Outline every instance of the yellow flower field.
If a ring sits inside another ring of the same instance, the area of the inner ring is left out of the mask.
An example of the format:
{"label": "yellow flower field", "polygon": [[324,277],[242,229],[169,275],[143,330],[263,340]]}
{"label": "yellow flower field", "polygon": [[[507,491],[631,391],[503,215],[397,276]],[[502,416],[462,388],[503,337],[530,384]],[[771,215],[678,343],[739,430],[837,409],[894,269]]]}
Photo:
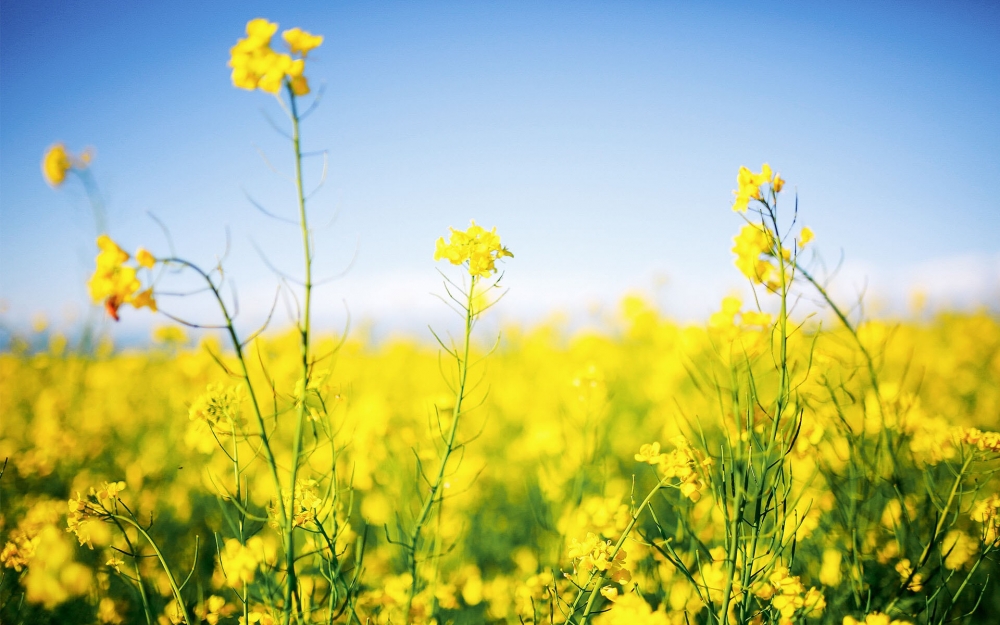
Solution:
{"label": "yellow flower field", "polygon": [[[311,233],[301,171],[299,99],[310,95],[306,58],[324,39],[295,27],[282,33],[288,54],[270,47],[279,25],[255,18],[230,53],[233,85],[277,97],[289,120],[303,250],[295,328],[244,336],[236,330],[220,267],[202,267],[162,250],[139,248],[133,255],[104,233],[97,241],[90,295],[110,316],[160,314],[156,299],[167,269],[198,279],[219,308],[214,330],[163,317],[148,349],[117,349],[112,334],[75,340],[45,330],[16,338],[0,357],[0,460],[7,458],[2,475],[0,618],[4,623],[324,623],[809,624],[992,622],[1000,617],[1000,532],[1000,320],[988,312],[939,314],[930,320],[864,320],[829,295],[827,276],[805,259],[823,237],[798,223],[785,181],[769,166],[739,169],[732,212],[734,267],[754,289],[757,301],[728,296],[705,324],[677,324],[640,296],[625,297],[605,328],[576,333],[556,323],[504,328],[499,338],[481,333],[478,323],[511,283],[501,281],[503,265],[517,262],[517,242],[473,222],[426,244],[446,279],[439,295],[459,314],[455,327],[435,329],[436,343],[415,338],[375,341],[313,333]],[[44,157],[43,174],[54,187],[79,177],[90,191],[89,156],[75,157],[60,143]],[[820,312],[799,312],[799,298],[817,302]]]}

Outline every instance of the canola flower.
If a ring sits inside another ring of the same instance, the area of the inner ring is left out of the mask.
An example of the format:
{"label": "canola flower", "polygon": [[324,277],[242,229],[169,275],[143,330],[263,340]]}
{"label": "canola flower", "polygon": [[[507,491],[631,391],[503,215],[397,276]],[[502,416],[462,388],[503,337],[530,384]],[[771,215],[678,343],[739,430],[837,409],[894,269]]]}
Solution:
{"label": "canola flower", "polygon": [[465,264],[471,276],[476,277],[487,278],[497,271],[495,264],[498,260],[514,256],[506,247],[502,246],[495,227],[488,231],[476,224],[473,219],[469,228],[464,231],[451,228],[451,233],[447,242],[442,237],[437,240],[434,254],[434,260],[447,260],[454,265],[460,265]]}
{"label": "canola flower", "polygon": [[89,166],[93,158],[93,151],[89,149],[85,150],[78,156],[71,154],[62,143],[56,143],[45,152],[42,162],[42,173],[47,183],[53,187],[59,187],[64,183],[69,172],[74,171],[83,171]]}
{"label": "canola flower", "polygon": [[277,95],[283,87],[287,87],[295,96],[307,95],[310,91],[308,80],[304,75],[306,55],[323,43],[323,37],[295,28],[284,31],[282,36],[288,46],[291,54],[276,52],[271,46],[271,40],[279,25],[257,17],[246,24],[246,37],[240,40],[231,48],[229,65],[232,69],[232,81],[235,87],[252,91],[257,89]]}
{"label": "canola flower", "polygon": [[756,174],[746,167],[740,167],[737,178],[738,189],[732,193],[737,197],[732,207],[735,212],[745,213],[752,199],[764,200],[761,189],[764,185],[769,185],[774,194],[780,193],[784,185],[784,181],[778,174],[774,173],[766,162],[762,167],[761,173]]}
{"label": "canola flower", "polygon": [[[140,291],[142,286],[137,274],[137,267],[125,264],[132,258],[107,235],[102,235],[96,240],[100,251],[96,259],[96,269],[88,284],[91,297],[95,303],[103,303],[108,314],[118,322],[119,318],[118,311],[123,304],[130,304],[136,308],[148,307],[152,312],[157,312],[157,304],[151,287]],[[149,252],[141,248],[137,252],[137,266],[150,269],[156,261]]]}

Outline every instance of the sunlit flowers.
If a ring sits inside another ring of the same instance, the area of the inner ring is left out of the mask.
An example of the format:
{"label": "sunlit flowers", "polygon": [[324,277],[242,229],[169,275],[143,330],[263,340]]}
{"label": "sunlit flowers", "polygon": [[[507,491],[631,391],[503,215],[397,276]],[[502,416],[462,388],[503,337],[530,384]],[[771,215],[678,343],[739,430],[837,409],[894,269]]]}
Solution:
{"label": "sunlit flowers", "polygon": [[574,538],[568,550],[569,559],[573,560],[578,570],[588,572],[595,570],[602,572],[609,580],[622,584],[626,583],[632,578],[629,570],[625,568],[627,555],[624,549],[615,549],[611,541],[601,540],[596,534],[588,533],[586,539],[581,542]]}
{"label": "sunlit flowers", "polygon": [[[280,53],[271,48],[271,41],[278,28],[277,24],[262,18],[256,18],[247,23],[246,30],[247,36],[231,48],[229,65],[232,69],[232,81],[236,87],[249,90],[259,89],[275,95],[286,85],[294,95],[300,96],[310,93],[308,82],[303,74],[306,55],[322,43],[324,37],[311,34],[298,28],[286,30],[282,35],[292,54]],[[292,58],[296,54],[301,58]]]}
{"label": "sunlit flowers", "polygon": [[437,240],[434,256],[435,260],[447,260],[454,265],[460,265],[466,262],[470,275],[476,277],[488,277],[497,271],[495,262],[505,257],[513,257],[512,253],[506,248],[502,246],[495,227],[488,231],[472,221],[468,230],[462,231],[451,228],[451,235],[446,243],[443,237]]}
{"label": "sunlit flowers", "polygon": [[763,200],[760,188],[766,184],[770,184],[774,193],[780,192],[784,184],[784,180],[777,175],[773,173],[769,165],[764,163],[760,174],[756,173],[744,166],[740,167],[737,179],[738,189],[733,192],[736,198],[733,205],[733,210],[739,212],[746,212],[751,199]]}
{"label": "sunlit flowers", "polygon": [[772,287],[777,287],[780,274],[779,270],[771,260],[775,254],[776,240],[771,231],[758,224],[746,223],[734,239],[734,245],[732,251],[736,256],[735,265],[748,278],[755,283],[768,285]]}
{"label": "sunlit flowers", "polygon": [[47,150],[42,161],[42,172],[47,183],[53,187],[57,187],[63,184],[69,172],[74,169],[82,170],[88,167],[92,159],[92,151],[87,149],[78,156],[72,155],[62,143],[57,143]]}
{"label": "sunlit flowers", "polygon": [[[155,312],[158,308],[150,287],[140,293],[141,283],[137,276],[137,268],[126,264],[131,257],[107,235],[102,235],[96,240],[100,251],[96,259],[96,269],[88,284],[92,300],[96,303],[103,302],[109,315],[117,321],[119,317],[118,310],[123,304],[130,303],[136,308],[147,307]],[[148,252],[143,253],[139,264],[144,267],[151,267],[154,260]]]}

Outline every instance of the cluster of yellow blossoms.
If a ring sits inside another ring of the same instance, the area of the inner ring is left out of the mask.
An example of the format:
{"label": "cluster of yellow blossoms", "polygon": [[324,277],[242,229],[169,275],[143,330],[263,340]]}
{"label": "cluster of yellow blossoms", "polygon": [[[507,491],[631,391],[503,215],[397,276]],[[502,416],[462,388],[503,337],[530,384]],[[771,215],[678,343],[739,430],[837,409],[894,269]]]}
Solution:
{"label": "cluster of yellow blossoms", "polygon": [[62,143],[58,143],[47,149],[42,162],[42,172],[47,183],[53,187],[58,187],[64,182],[68,173],[73,169],[82,170],[88,167],[93,157],[92,149],[86,149],[78,156],[72,155]]}
{"label": "cluster of yellow blossoms", "polygon": [[241,385],[227,386],[220,384],[209,384],[205,392],[196,398],[189,408],[189,418],[193,421],[203,421],[215,429],[217,425],[223,434],[230,432],[233,425],[241,426],[244,420],[242,412],[242,405],[246,397],[245,387]]}
{"label": "cluster of yellow blossoms", "polygon": [[765,163],[762,167],[762,173],[756,174],[743,165],[739,170],[737,179],[738,189],[733,192],[736,197],[733,207],[733,211],[746,212],[751,199],[762,200],[761,187],[766,184],[770,184],[774,193],[781,192],[785,181],[778,175],[773,173],[769,165]]}
{"label": "cluster of yellow blossoms", "polygon": [[232,587],[238,587],[244,584],[252,582],[261,563],[273,560],[273,556],[262,538],[258,535],[250,538],[242,545],[238,539],[226,539],[223,551],[219,554],[221,569],[225,572],[226,583]]}
{"label": "cluster of yellow blossoms", "polygon": [[[103,301],[108,314],[117,321],[119,319],[118,310],[124,303],[130,303],[136,308],[147,307],[156,313],[157,307],[151,287],[139,292],[141,284],[137,276],[137,268],[124,264],[132,258],[107,235],[102,235],[96,240],[100,251],[96,259],[96,269],[88,284],[91,297],[95,303]],[[139,248],[136,254],[136,261],[139,267],[151,269],[157,260],[145,249]]]}
{"label": "cluster of yellow blossoms", "polygon": [[1000,433],[988,431],[984,432],[974,428],[964,429],[961,439],[963,443],[974,446],[981,451],[988,451],[1000,453]]}
{"label": "cluster of yellow blossoms", "polygon": [[[315,480],[297,480],[294,489],[294,497],[290,496],[287,491],[283,492],[282,497],[283,505],[285,510],[291,509],[293,518],[293,527],[301,527],[317,523],[318,518],[330,511],[331,505],[319,492],[319,483]],[[268,507],[270,526],[279,529],[277,502],[273,500]]]}
{"label": "cluster of yellow blossoms", "polygon": [[767,581],[754,590],[754,594],[761,599],[770,601],[771,605],[780,615],[780,625],[790,625],[795,621],[794,617],[797,612],[812,617],[819,617],[826,606],[825,598],[821,591],[813,587],[806,590],[799,577],[790,575],[789,571],[786,567],[780,566],[769,576]]}
{"label": "cluster of yellow blossoms", "polygon": [[467,262],[470,275],[477,277],[488,277],[496,271],[495,262],[505,257],[513,257],[512,253],[506,248],[502,246],[495,227],[488,231],[472,221],[468,230],[462,231],[451,228],[451,233],[447,244],[443,237],[437,239],[434,260],[446,259],[454,265],[460,265]]}
{"label": "cluster of yellow blossoms", "polygon": [[119,495],[126,487],[125,481],[105,482],[100,489],[91,488],[89,496],[83,496],[78,492],[76,497],[68,500],[67,525],[66,531],[71,532],[77,536],[80,545],[86,545],[93,550],[92,537],[89,526],[90,521],[95,518],[100,518],[109,514],[109,507],[115,509]]}
{"label": "cluster of yellow blossoms", "polygon": [[712,460],[693,448],[688,440],[683,436],[676,436],[670,440],[677,448],[669,453],[660,453],[660,443],[645,444],[640,447],[639,453],[635,455],[635,460],[659,467],[661,473],[665,479],[676,478],[680,480],[679,488],[682,495],[694,502],[700,501],[704,485],[699,472],[711,466]]}
{"label": "cluster of yellow blossoms", "polygon": [[246,24],[247,37],[238,41],[231,49],[229,65],[232,69],[232,81],[236,87],[249,90],[259,89],[276,95],[285,84],[297,96],[308,94],[310,90],[307,79],[303,74],[305,59],[309,52],[323,43],[323,37],[311,34],[298,28],[294,28],[284,31],[282,36],[289,48],[291,54],[277,52],[271,48],[271,40],[279,25],[257,17]]}
{"label": "cluster of yellow blossoms", "polygon": [[971,511],[970,516],[973,521],[983,524],[983,542],[988,545],[992,545],[996,544],[1000,535],[1000,494],[992,494],[988,498],[976,502]]}
{"label": "cluster of yellow blossoms", "polygon": [[614,544],[610,541],[601,540],[596,534],[588,533],[586,539],[581,542],[574,538],[568,550],[568,556],[573,561],[577,571],[587,573],[595,570],[604,573],[606,578],[621,584],[625,584],[631,580],[631,572],[625,567],[627,554],[624,549],[615,550]]}

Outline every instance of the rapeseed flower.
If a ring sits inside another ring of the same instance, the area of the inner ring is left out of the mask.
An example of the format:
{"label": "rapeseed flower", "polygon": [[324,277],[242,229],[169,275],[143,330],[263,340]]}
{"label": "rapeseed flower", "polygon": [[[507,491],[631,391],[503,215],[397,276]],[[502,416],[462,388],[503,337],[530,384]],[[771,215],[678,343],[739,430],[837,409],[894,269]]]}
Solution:
{"label": "rapeseed flower", "polygon": [[[96,269],[88,284],[91,297],[95,303],[103,301],[108,314],[117,321],[119,319],[118,310],[123,304],[130,303],[136,308],[147,307],[156,313],[157,307],[151,288],[138,293],[141,286],[135,267],[124,265],[131,257],[107,235],[102,235],[96,240],[100,251],[96,259]],[[143,257],[143,263],[148,260]]]}
{"label": "rapeseed flower", "polygon": [[507,248],[502,246],[495,227],[489,231],[476,224],[474,219],[467,230],[462,231],[451,228],[451,234],[447,243],[443,237],[437,239],[434,260],[446,259],[454,265],[460,265],[466,262],[470,275],[476,277],[488,277],[496,272],[495,262],[505,257],[514,257]]}
{"label": "rapeseed flower", "polygon": [[42,161],[42,172],[47,183],[53,187],[58,187],[64,182],[68,173],[73,169],[82,170],[88,167],[93,155],[91,150],[87,149],[78,156],[72,155],[62,143],[57,143],[47,150]]}
{"label": "rapeseed flower", "polygon": [[[295,28],[285,31],[283,37],[289,47],[291,54],[276,52],[271,46],[271,40],[279,25],[259,17],[248,22],[246,29],[247,37],[238,41],[231,49],[229,65],[232,69],[232,79],[234,86],[248,90],[258,89],[273,94],[278,94],[283,86],[287,85],[296,97],[310,93],[308,82],[304,75],[305,57],[308,52],[321,45],[323,38]],[[292,58],[297,54],[301,58]]]}
{"label": "rapeseed flower", "polygon": [[760,174],[756,174],[744,166],[740,167],[737,178],[738,189],[732,193],[736,196],[732,209],[737,212],[746,212],[751,199],[762,200],[760,188],[766,184],[770,184],[772,189],[775,193],[780,192],[785,181],[773,173],[769,165],[764,163]]}

